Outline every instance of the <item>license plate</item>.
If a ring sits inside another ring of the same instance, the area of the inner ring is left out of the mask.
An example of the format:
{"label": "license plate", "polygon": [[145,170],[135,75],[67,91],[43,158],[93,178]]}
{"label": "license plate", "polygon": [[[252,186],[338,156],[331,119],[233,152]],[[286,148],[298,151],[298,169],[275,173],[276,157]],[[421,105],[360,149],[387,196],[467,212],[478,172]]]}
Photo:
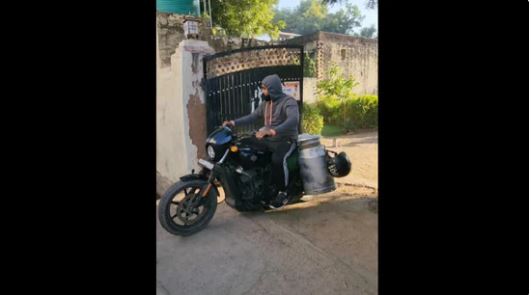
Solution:
{"label": "license plate", "polygon": [[199,159],[198,163],[204,167],[210,170],[212,170],[214,168],[214,164],[213,164],[208,161],[201,159]]}

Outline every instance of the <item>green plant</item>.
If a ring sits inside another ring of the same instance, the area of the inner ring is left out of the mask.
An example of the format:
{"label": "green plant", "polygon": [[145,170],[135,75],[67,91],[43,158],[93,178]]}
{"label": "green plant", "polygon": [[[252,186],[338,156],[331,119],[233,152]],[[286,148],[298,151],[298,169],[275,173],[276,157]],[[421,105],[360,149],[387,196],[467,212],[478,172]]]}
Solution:
{"label": "green plant", "polygon": [[304,77],[315,77],[316,75],[316,68],[315,61],[310,57],[308,53],[305,53],[304,58]]}
{"label": "green plant", "polygon": [[378,97],[374,95],[368,95],[366,96],[360,97],[360,99],[364,100],[365,108],[364,121],[363,119],[364,124],[364,128],[373,128],[378,126]]}
{"label": "green plant", "polygon": [[356,95],[351,89],[359,84],[352,77],[344,78],[339,67],[334,65],[329,69],[328,78],[319,82],[317,86],[319,97],[316,105],[320,113],[324,118],[324,124],[328,125],[332,125],[343,128],[343,130],[355,130],[365,128],[373,128],[378,126],[378,97],[375,95]]}
{"label": "green plant", "polygon": [[334,63],[330,68],[328,72],[328,78],[321,81],[317,83],[317,90],[320,98],[324,98],[328,96],[333,96],[342,101],[353,96],[352,89],[360,84],[351,76],[344,78],[342,74],[342,70]]}
{"label": "green plant", "polygon": [[302,126],[302,132],[312,134],[321,134],[324,124],[323,120],[323,116],[321,115],[317,106],[311,104],[303,103]]}
{"label": "green plant", "polygon": [[378,126],[378,97],[374,95],[365,95],[346,100],[340,107],[342,113],[341,116],[343,119],[342,124],[343,128],[350,130],[354,130],[364,128],[373,128]]}
{"label": "green plant", "polygon": [[321,114],[325,117],[324,122],[327,124],[338,124],[340,120],[340,116],[339,115],[341,103],[336,96],[327,96],[321,98],[317,101],[316,106]]}
{"label": "green plant", "polygon": [[333,64],[329,70],[328,74],[328,78],[317,83],[318,100],[317,105],[323,116],[326,124],[340,125],[343,120],[341,106],[346,100],[354,98],[355,94],[353,93],[352,88],[360,84],[351,76],[347,78],[343,77],[341,69],[337,65]]}

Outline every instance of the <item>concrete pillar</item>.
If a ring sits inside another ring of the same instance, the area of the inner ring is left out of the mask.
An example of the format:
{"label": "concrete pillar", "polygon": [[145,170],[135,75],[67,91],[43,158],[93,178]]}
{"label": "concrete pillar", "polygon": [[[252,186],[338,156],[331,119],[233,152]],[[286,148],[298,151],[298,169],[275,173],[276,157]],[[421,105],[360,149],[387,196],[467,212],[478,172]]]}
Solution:
{"label": "concrete pillar", "polygon": [[199,170],[197,163],[198,157],[204,157],[204,142],[206,135],[206,113],[204,93],[200,86],[200,82],[203,77],[203,55],[215,53],[206,41],[192,40],[182,40],[171,58],[171,67],[160,68],[159,58],[157,61],[157,188],[159,194],[167,188],[172,183],[178,181],[180,176],[190,173],[192,169]]}

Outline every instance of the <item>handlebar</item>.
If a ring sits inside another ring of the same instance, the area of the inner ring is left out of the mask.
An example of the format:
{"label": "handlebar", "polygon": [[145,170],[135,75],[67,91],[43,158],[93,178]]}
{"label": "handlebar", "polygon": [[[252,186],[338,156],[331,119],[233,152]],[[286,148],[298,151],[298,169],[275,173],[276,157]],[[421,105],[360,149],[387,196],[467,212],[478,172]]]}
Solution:
{"label": "handlebar", "polygon": [[[255,137],[257,132],[260,130],[254,130],[250,132],[237,132],[239,133],[234,132],[235,130],[236,129],[232,126],[229,125],[225,126],[221,125],[217,128],[226,128],[228,129],[236,135],[238,135],[238,137],[245,136],[250,136]],[[264,137],[270,137],[269,135],[265,135]]]}

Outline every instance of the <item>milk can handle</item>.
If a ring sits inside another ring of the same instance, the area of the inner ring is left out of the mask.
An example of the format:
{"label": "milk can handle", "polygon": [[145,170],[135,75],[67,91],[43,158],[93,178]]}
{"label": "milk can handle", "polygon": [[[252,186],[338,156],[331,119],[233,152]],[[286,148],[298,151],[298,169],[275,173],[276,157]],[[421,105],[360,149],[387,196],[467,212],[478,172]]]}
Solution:
{"label": "milk can handle", "polygon": [[337,156],[338,153],[334,151],[326,149],[327,155],[329,154],[327,153],[331,153],[335,156]]}
{"label": "milk can handle", "polygon": [[326,154],[326,162],[328,162],[332,159],[334,158],[329,155],[329,153],[331,153],[335,156],[333,157],[336,157],[338,153],[337,152],[325,149],[326,153],[325,156]]}

